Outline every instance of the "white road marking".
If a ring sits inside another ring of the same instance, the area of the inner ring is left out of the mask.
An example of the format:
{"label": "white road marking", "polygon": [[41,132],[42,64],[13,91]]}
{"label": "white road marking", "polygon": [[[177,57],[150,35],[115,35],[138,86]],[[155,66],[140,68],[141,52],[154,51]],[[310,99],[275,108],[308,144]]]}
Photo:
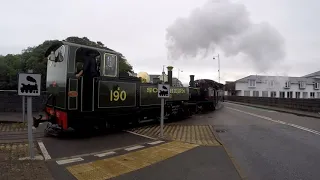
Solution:
{"label": "white road marking", "polygon": [[142,148],[145,146],[138,145],[136,146],[135,146],[128,148],[124,149],[127,151],[130,151]]}
{"label": "white road marking", "polygon": [[110,155],[117,153],[112,151],[110,152],[103,153],[97,154],[96,154],[93,156],[102,157]]}
{"label": "white road marking", "polygon": [[161,140],[157,141],[156,141],[148,143],[146,144],[153,145],[158,144],[163,142],[165,141],[159,141]]}
{"label": "white road marking", "polygon": [[41,151],[43,155],[45,160],[47,160],[51,159],[51,157],[45,147],[44,143],[42,141],[38,141],[38,144]]}
{"label": "white road marking", "polygon": [[244,107],[252,109],[260,110],[272,113],[277,113],[277,111],[271,110],[266,109],[258,107],[254,107],[246,105],[234,103],[226,102],[224,103],[235,105]]}
{"label": "white road marking", "polygon": [[144,137],[149,139],[156,140],[156,138],[148,137],[150,136],[143,135],[130,131],[124,131],[138,136]]}
{"label": "white road marking", "polygon": [[277,120],[275,120],[269,117],[257,115],[258,114],[251,113],[237,109],[232,108],[228,107],[226,108],[230,109],[240,112],[251,115],[257,117],[268,120],[273,122],[282,124],[297,128],[305,131],[310,132],[317,135],[320,135],[320,132],[315,130],[300,126],[295,124],[289,123],[283,121]]}
{"label": "white road marking", "polygon": [[61,165],[70,163],[75,162],[83,161],[84,159],[80,157],[76,158],[68,159],[56,161],[57,163],[57,164]]}

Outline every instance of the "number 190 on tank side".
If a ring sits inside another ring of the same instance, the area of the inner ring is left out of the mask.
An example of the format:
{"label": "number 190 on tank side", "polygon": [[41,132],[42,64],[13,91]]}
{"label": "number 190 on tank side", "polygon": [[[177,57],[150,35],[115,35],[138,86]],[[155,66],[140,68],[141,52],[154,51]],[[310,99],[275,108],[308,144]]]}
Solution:
{"label": "number 190 on tank side", "polygon": [[[72,43],[64,41],[60,41],[49,48],[45,55],[48,59],[47,68],[46,85],[48,96],[44,110],[46,117],[44,121],[42,117],[38,118],[34,117],[34,126],[38,127],[39,123],[46,121],[50,122],[45,132],[52,134],[57,134],[70,128],[75,130],[86,128],[97,127],[104,130],[114,126],[120,126],[128,124],[139,124],[148,121],[159,121],[161,108],[157,90],[158,84],[162,82],[157,78],[147,82],[144,78],[131,76],[130,73],[119,73],[119,59],[122,55],[117,52],[107,48],[99,48]],[[214,110],[217,103],[217,93],[218,86],[210,84],[206,80],[194,81],[194,75],[190,76],[190,87],[176,87],[172,86],[172,67],[168,67],[168,81],[164,83],[170,84],[170,98],[165,101],[165,118],[167,121],[186,118],[205,109],[210,110]],[[23,85],[24,90],[35,90],[32,85]]]}

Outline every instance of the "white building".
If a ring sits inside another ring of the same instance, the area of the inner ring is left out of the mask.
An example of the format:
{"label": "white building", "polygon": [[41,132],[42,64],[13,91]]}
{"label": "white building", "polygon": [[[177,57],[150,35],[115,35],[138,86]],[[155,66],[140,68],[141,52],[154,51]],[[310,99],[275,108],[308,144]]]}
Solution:
{"label": "white building", "polygon": [[269,76],[251,75],[241,79],[235,81],[235,90],[237,96],[248,96],[263,97],[298,98],[320,98],[320,85],[319,87],[320,79],[320,71],[300,77],[273,76]]}

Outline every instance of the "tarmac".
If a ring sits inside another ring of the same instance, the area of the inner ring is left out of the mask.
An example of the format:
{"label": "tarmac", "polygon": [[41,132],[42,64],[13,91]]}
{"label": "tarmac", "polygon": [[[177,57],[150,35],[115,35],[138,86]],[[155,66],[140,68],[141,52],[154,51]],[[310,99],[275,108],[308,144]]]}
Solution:
{"label": "tarmac", "polygon": [[[241,179],[236,166],[234,160],[221,144],[214,133],[213,127],[208,125],[194,125],[173,124],[164,126],[164,138],[159,138],[159,126],[147,126],[131,129],[106,136],[91,137],[82,142],[80,139],[69,139],[64,140],[45,137],[41,140],[46,147],[51,156],[49,160],[43,154],[42,155],[47,168],[53,179],[82,179],[86,180],[95,179],[140,179],[138,180],[161,179],[173,180],[182,179],[221,179],[236,180]],[[0,113],[0,122],[5,132],[9,134],[11,130],[24,132],[27,129],[23,126],[16,126],[17,122],[22,122],[22,113],[9,112],[7,113]],[[8,177],[12,176],[11,172],[2,172]],[[8,143],[1,146],[6,147],[12,146]],[[36,171],[33,177],[39,177],[43,175],[37,176]],[[21,167],[20,172],[27,168]],[[218,109],[222,107],[220,104]]]}

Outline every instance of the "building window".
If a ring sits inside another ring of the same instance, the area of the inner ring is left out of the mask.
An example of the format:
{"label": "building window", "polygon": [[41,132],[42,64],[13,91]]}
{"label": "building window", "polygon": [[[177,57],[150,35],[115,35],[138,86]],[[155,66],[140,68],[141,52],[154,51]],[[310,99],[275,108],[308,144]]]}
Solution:
{"label": "building window", "polygon": [[320,89],[319,84],[320,83],[314,83],[314,89],[318,89],[316,90]]}
{"label": "building window", "polygon": [[253,91],[253,96],[255,97],[259,97],[259,91]]}
{"label": "building window", "polygon": [[271,92],[271,97],[274,97],[272,98],[276,97],[276,92],[274,91]]}
{"label": "building window", "polygon": [[283,88],[290,88],[290,81],[286,81],[288,82],[285,82],[285,87]]}
{"label": "building window", "polygon": [[295,96],[296,98],[300,98],[301,93],[299,92],[295,92]]}
{"label": "building window", "polygon": [[272,80],[271,81],[270,80],[268,84],[269,86],[270,87],[274,87],[274,81]]}
{"label": "building window", "polygon": [[285,92],[281,91],[280,92],[280,98],[285,98]]}
{"label": "building window", "polygon": [[268,91],[262,91],[262,97],[268,97]]}
{"label": "building window", "polygon": [[287,93],[287,98],[292,98],[293,97],[293,93],[294,92],[290,91],[288,92]]}
{"label": "building window", "polygon": [[306,82],[300,81],[299,84],[299,88],[301,89],[305,89],[306,87]]}
{"label": "building window", "polygon": [[317,98],[320,98],[320,92],[317,92]]}
{"label": "building window", "polygon": [[315,92],[310,92],[310,98],[315,98]]}
{"label": "building window", "polygon": [[303,98],[308,98],[308,93],[307,92],[303,92]]}
{"label": "building window", "polygon": [[256,81],[254,80],[249,80],[248,83],[249,83],[248,86],[251,87],[256,87]]}
{"label": "building window", "polygon": [[250,91],[244,91],[244,96],[250,96]]}

